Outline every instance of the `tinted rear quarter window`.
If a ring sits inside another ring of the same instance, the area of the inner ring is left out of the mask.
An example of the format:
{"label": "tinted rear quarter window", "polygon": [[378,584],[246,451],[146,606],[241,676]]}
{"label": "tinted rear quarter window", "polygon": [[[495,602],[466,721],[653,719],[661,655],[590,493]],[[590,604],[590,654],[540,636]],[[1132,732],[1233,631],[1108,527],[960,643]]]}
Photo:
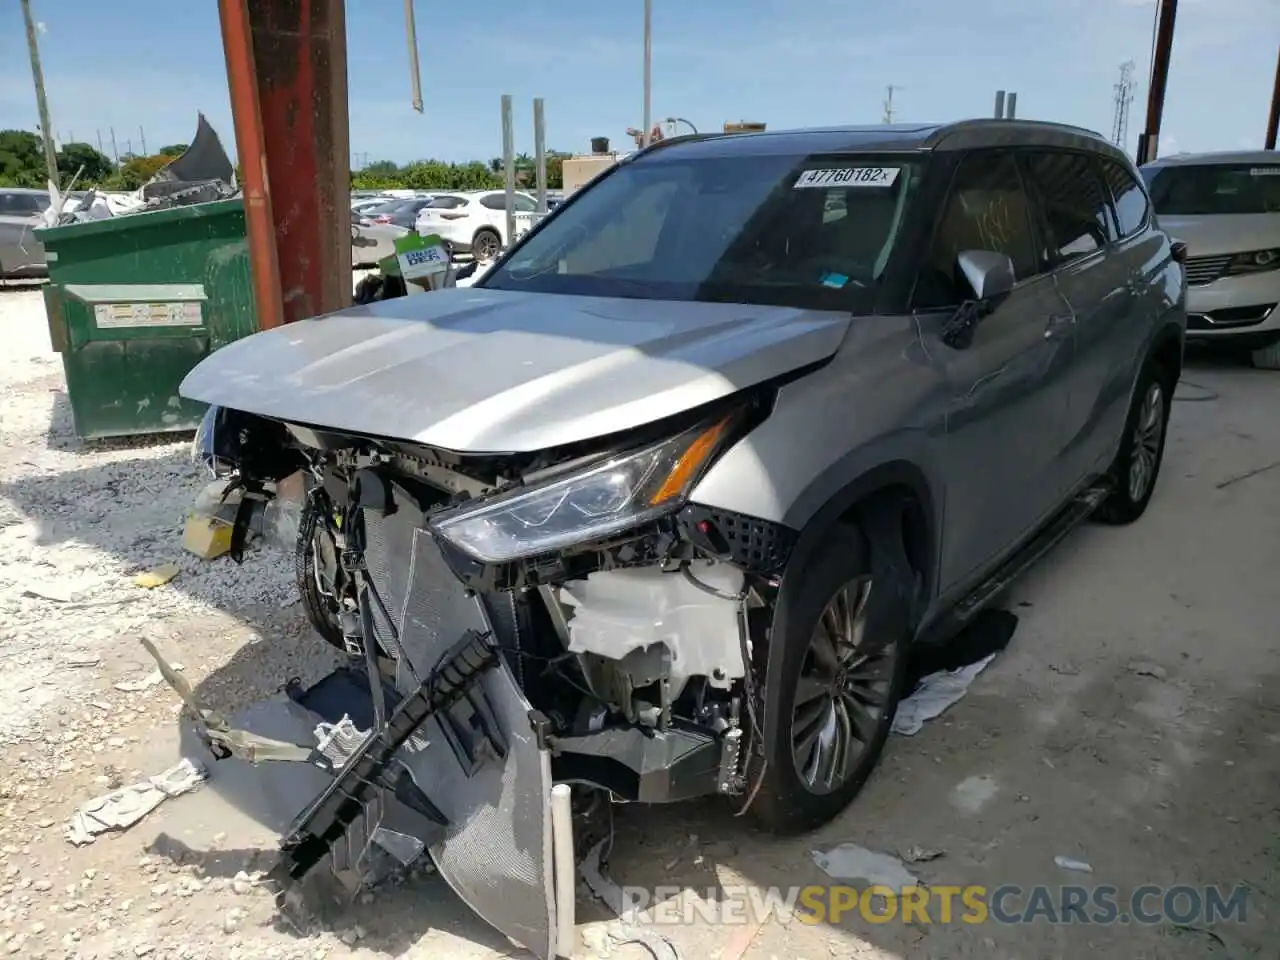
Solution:
{"label": "tinted rear quarter window", "polygon": [[1152,200],[1157,214],[1164,216],[1187,216],[1280,213],[1280,163],[1262,163],[1186,165],[1179,164],[1152,171],[1148,175]]}
{"label": "tinted rear quarter window", "polygon": [[1109,199],[1092,158],[1084,154],[1052,151],[1035,151],[1025,154],[1025,166],[1030,180],[1040,199],[1047,236],[1049,266],[1056,266],[1100,249],[1117,236],[1109,207]]}
{"label": "tinted rear quarter window", "polygon": [[424,209],[456,209],[467,204],[467,198],[458,196],[447,195],[449,196],[439,196],[432,199],[424,205]]}
{"label": "tinted rear quarter window", "polygon": [[1101,166],[1104,178],[1112,195],[1114,209],[1119,223],[1121,237],[1129,237],[1143,228],[1148,218],[1149,204],[1145,190],[1129,172],[1116,162],[1103,159]]}

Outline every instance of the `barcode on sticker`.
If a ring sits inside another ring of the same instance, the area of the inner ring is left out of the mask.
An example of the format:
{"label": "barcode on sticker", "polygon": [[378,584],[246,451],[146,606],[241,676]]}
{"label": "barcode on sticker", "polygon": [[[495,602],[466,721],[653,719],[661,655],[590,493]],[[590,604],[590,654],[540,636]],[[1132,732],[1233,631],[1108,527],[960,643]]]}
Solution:
{"label": "barcode on sticker", "polygon": [[865,167],[861,168],[848,168],[804,170],[794,185],[794,189],[811,188],[854,187],[891,187],[896,181],[900,168]]}

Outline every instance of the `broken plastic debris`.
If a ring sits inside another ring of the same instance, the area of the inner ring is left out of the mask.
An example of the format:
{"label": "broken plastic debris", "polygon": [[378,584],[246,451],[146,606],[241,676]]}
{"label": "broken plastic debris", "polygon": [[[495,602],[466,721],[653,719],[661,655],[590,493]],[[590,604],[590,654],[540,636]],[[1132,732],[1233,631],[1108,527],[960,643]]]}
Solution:
{"label": "broken plastic debris", "polygon": [[77,846],[92,843],[101,833],[126,829],[140,821],[165,800],[189,792],[206,779],[208,773],[201,765],[190,759],[185,758],[163,773],[88,801],[74,813],[68,825],[67,840]]}
{"label": "broken plastic debris", "polygon": [[825,852],[815,850],[810,852],[816,865],[834,879],[847,880],[863,880],[870,886],[881,885],[896,891],[919,885],[918,878],[908,871],[901,860],[891,855],[870,850],[853,843],[845,843]]}
{"label": "broken plastic debris", "polygon": [[1072,871],[1088,873],[1093,873],[1093,868],[1089,863],[1064,856],[1059,855],[1054,857],[1054,862],[1059,868]]}
{"label": "broken plastic debris", "polygon": [[927,862],[942,858],[945,854],[944,850],[933,848],[928,848],[917,846],[911,846],[903,854],[903,860],[908,863],[916,863]]}
{"label": "broken plastic debris", "polygon": [[604,850],[611,844],[611,838],[607,837],[596,844],[587,854],[579,865],[580,875],[591,893],[617,915],[618,920],[610,924],[606,937],[613,944],[621,945],[634,944],[645,948],[655,960],[679,960],[679,954],[670,940],[660,934],[640,927],[643,917],[621,887],[604,874],[603,861]]}
{"label": "broken plastic debris", "polygon": [[[113,684],[114,688],[123,692],[141,692],[159,685],[164,679],[161,670],[157,669],[138,679],[122,681]],[[179,663],[174,663],[170,665],[175,671],[182,671],[185,667]]]}
{"label": "broken plastic debris", "polygon": [[173,580],[181,570],[176,563],[166,563],[149,570],[141,572],[134,577],[134,582],[137,586],[147,589],[153,589],[166,584]]}
{"label": "broken plastic debris", "polygon": [[922,729],[924,722],[936,718],[963,697],[974,680],[996,657],[994,653],[970,665],[951,671],[943,671],[925,676],[913,694],[899,703],[892,727],[892,733],[911,737]]}

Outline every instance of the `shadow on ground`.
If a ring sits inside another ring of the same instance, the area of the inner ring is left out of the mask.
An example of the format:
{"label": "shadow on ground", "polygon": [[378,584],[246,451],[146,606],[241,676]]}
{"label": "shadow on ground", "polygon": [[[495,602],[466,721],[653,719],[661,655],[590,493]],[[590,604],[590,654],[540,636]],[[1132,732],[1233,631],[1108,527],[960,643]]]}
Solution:
{"label": "shadow on ground", "polygon": [[[720,802],[618,809],[610,873],[618,883],[646,888],[675,886],[714,899],[737,885],[790,887],[831,882],[814,864],[810,852],[850,840],[894,853],[916,846],[941,848],[946,855],[917,868],[929,884],[1012,884],[1115,883],[1122,897],[1141,883],[1251,885],[1249,924],[1205,932],[1201,925],[1078,927],[872,923],[855,913],[820,929],[832,956],[854,956],[853,945],[862,940],[898,957],[1026,955],[1188,958],[1260,956],[1273,925],[1270,905],[1280,893],[1280,812],[1269,787],[1280,780],[1280,695],[1275,676],[1260,677],[1254,694],[1208,699],[1191,674],[1160,679],[1128,673],[1121,653],[1079,684],[1063,723],[1046,728],[1032,719],[1038,705],[977,693],[951,718],[908,740],[895,739],[861,799],[838,820],[810,837],[782,839],[764,835]],[[177,542],[185,510],[203,480],[179,449],[156,458],[131,458],[0,485],[0,493],[41,523],[40,544],[79,540],[111,553],[127,571],[175,559],[184,569],[171,588],[221,607],[263,638],[243,646],[201,683],[197,694],[211,707],[227,710],[272,694],[287,679],[316,680],[334,661],[294,606],[271,590],[254,590],[256,577],[282,583],[279,567],[293,558],[264,551],[252,553],[241,568],[182,557]],[[324,921],[336,929],[358,922],[368,932],[364,947],[401,954],[431,929],[442,929],[505,953],[510,946],[458,900],[438,877],[400,882]],[[964,818],[948,804],[952,786],[978,769],[1003,767],[1026,791],[1003,790],[978,817]],[[241,869],[247,857],[268,866],[272,850],[203,850],[163,836],[153,851],[178,861],[199,863],[214,877]],[[1096,845],[1094,876],[1079,878],[1054,870],[1053,856],[1070,850],[1073,834],[1087,824]],[[65,396],[56,398],[49,445],[71,451]],[[758,949],[785,956],[791,930],[772,923],[758,933]],[[1239,830],[1207,834],[1204,825],[1228,820]],[[580,919],[604,918],[598,907],[580,901]],[[221,765],[213,765],[210,789],[222,790]],[[1218,363],[1197,355],[1193,367],[1205,369]],[[112,440],[105,448],[125,450],[125,442]]]}

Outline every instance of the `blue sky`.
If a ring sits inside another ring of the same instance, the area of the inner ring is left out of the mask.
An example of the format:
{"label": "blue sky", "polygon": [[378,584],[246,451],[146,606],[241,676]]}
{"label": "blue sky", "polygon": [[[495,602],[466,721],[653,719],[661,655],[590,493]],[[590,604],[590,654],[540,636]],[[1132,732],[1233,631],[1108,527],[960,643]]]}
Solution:
{"label": "blue sky", "polygon": [[[653,0],[653,112],[656,119],[676,114],[707,130],[737,119],[766,121],[772,128],[879,121],[887,84],[895,84],[896,117],[905,121],[932,121],[990,114],[995,89],[1017,90],[1020,116],[1069,122],[1109,133],[1119,63],[1133,59],[1139,84],[1130,115],[1129,150],[1143,124],[1154,0],[698,0]],[[532,97],[545,98],[549,147],[581,151],[595,134],[625,143],[625,128],[640,125],[642,110],[642,0],[493,0],[477,5],[417,0],[421,66],[429,103],[423,116],[412,111],[400,0],[347,0],[352,152],[373,159],[486,159],[500,153],[500,94],[515,96],[517,150],[532,151]],[[62,138],[109,142],[112,126],[120,149],[140,150],[142,126],[148,149],[190,139],[197,109],[206,112],[231,151],[234,147],[215,0],[112,0],[34,0],[54,128]],[[1279,0],[1181,0],[1161,152],[1261,147],[1280,35]],[[35,128],[36,113],[18,1],[0,3],[0,127]]]}

